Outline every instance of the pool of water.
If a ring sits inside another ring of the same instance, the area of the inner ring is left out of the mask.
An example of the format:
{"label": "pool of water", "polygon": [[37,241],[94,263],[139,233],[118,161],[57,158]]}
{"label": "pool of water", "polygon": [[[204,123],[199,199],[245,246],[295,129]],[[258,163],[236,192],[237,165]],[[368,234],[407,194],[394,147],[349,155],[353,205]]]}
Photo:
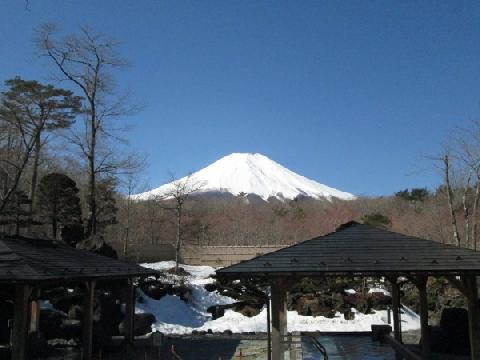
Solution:
{"label": "pool of water", "polygon": [[[395,359],[395,354],[393,350],[389,345],[374,341],[367,335],[326,335],[317,337],[317,339],[326,349],[329,360],[391,360]],[[323,356],[318,353],[311,344],[307,337],[303,345],[304,360],[323,360]]]}

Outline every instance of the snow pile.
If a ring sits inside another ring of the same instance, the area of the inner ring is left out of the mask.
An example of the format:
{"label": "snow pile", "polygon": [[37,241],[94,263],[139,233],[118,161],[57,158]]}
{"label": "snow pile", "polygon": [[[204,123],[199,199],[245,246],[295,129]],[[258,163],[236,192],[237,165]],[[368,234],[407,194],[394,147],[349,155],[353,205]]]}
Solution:
{"label": "snow pile", "polygon": [[[211,315],[207,312],[207,308],[213,305],[230,304],[236,300],[221,295],[217,291],[209,292],[204,289],[204,285],[214,281],[211,277],[216,269],[206,266],[196,266],[180,265],[191,274],[185,280],[192,289],[192,296],[187,304],[178,297],[167,295],[158,300],[151,299],[143,294],[144,303],[137,303],[136,313],[148,312],[153,314],[158,321],[151,328],[164,333],[187,334],[194,330],[201,331],[206,331],[210,329],[214,332],[222,332],[226,330],[230,330],[235,333],[248,332],[266,332],[267,312],[265,308],[256,316],[250,318],[231,310],[226,310],[224,316],[213,321]],[[387,311],[383,310],[368,315],[358,312],[352,308],[355,313],[355,320],[345,320],[342,314],[338,313],[331,319],[320,316],[315,317],[298,315],[297,311],[288,311],[287,318],[289,331],[352,332],[371,331],[371,324],[387,324]],[[420,329],[420,321],[418,315],[408,308],[402,315],[402,330]],[[146,267],[159,270],[166,270],[174,267],[174,262],[168,261],[151,264],[141,264]],[[375,291],[386,291],[383,289],[375,289]]]}
{"label": "snow pile", "polygon": [[[257,195],[266,201],[270,196],[282,199],[293,199],[298,196],[304,196],[330,199],[334,197],[345,200],[350,200],[356,198],[352,194],[332,188],[297,174],[261,154],[241,153],[233,153],[192,174],[188,181],[203,188],[198,192],[225,192],[237,195],[241,193]],[[173,185],[169,183],[150,191],[132,196],[136,199],[144,200],[157,196],[161,196],[170,191]],[[185,177],[178,181],[186,181]]]}

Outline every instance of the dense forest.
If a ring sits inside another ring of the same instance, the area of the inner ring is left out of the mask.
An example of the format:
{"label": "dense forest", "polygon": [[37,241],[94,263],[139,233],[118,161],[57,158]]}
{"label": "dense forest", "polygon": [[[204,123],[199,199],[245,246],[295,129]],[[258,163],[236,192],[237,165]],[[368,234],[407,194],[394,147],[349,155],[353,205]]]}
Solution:
{"label": "dense forest", "polygon": [[39,74],[39,78],[55,78],[50,82],[23,78],[18,73],[5,80],[0,95],[0,231],[7,234],[64,240],[74,246],[87,240],[112,243],[126,256],[145,243],[155,244],[172,243],[179,247],[183,244],[216,245],[290,244],[333,231],[338,225],[351,220],[361,221],[393,230],[442,242],[476,249],[478,244],[477,226],[480,191],[480,122],[471,122],[463,128],[454,129],[444,145],[439,145],[439,153],[425,160],[438,170],[439,187],[429,190],[421,188],[401,190],[389,196],[363,197],[348,201],[299,198],[289,201],[272,200],[267,202],[244,194],[228,196],[200,196],[179,190],[176,196],[137,201],[129,196],[139,191],[145,160],[129,147],[122,130],[126,125],[125,118],[140,111],[114,78],[128,63],[117,55],[117,42],[86,28],[64,36],[51,25],[46,25],[36,31],[32,49],[42,56],[37,61],[45,61],[46,74]]}

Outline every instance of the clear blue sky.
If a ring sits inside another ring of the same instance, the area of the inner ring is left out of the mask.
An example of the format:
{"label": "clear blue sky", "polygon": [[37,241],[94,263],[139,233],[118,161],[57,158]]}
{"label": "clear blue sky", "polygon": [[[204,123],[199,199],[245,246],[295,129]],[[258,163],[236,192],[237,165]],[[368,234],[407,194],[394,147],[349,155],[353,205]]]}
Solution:
{"label": "clear blue sky", "polygon": [[440,180],[422,156],[436,152],[439,144],[453,128],[480,116],[480,3],[461,1],[189,1],[176,0],[108,1],[30,0],[28,11],[23,0],[2,0],[0,14],[0,80],[18,75],[46,80],[53,69],[33,55],[33,29],[43,22],[56,22],[69,32],[85,24],[122,41],[121,52],[132,64],[117,80],[132,91],[146,109],[129,121],[137,125],[128,135],[133,147],[149,155],[150,167],[146,175],[154,187],[167,180],[169,169],[179,175],[194,171],[231,152],[260,152],[301,174],[342,190],[368,195],[389,194],[402,188],[417,186],[435,186]]}

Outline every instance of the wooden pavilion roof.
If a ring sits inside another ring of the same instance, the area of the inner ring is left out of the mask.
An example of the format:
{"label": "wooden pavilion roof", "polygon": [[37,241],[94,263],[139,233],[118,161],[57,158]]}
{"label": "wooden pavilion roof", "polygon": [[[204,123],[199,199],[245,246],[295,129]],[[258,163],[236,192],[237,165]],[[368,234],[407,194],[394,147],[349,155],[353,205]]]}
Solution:
{"label": "wooden pavilion roof", "polygon": [[362,276],[413,275],[419,274],[430,275],[454,275],[465,274],[480,275],[480,252],[406,235],[355,222],[350,222],[339,227],[335,232],[308,240],[280,250],[273,252],[218,270],[216,275],[230,278],[241,277],[297,275],[301,276],[355,275]]}
{"label": "wooden pavilion roof", "polygon": [[156,274],[156,271],[133,264],[117,260],[88,251],[74,248],[65,244],[53,241],[12,237],[2,237],[0,241],[0,282],[33,282],[58,280],[111,279],[118,279],[139,276],[146,276]]}

